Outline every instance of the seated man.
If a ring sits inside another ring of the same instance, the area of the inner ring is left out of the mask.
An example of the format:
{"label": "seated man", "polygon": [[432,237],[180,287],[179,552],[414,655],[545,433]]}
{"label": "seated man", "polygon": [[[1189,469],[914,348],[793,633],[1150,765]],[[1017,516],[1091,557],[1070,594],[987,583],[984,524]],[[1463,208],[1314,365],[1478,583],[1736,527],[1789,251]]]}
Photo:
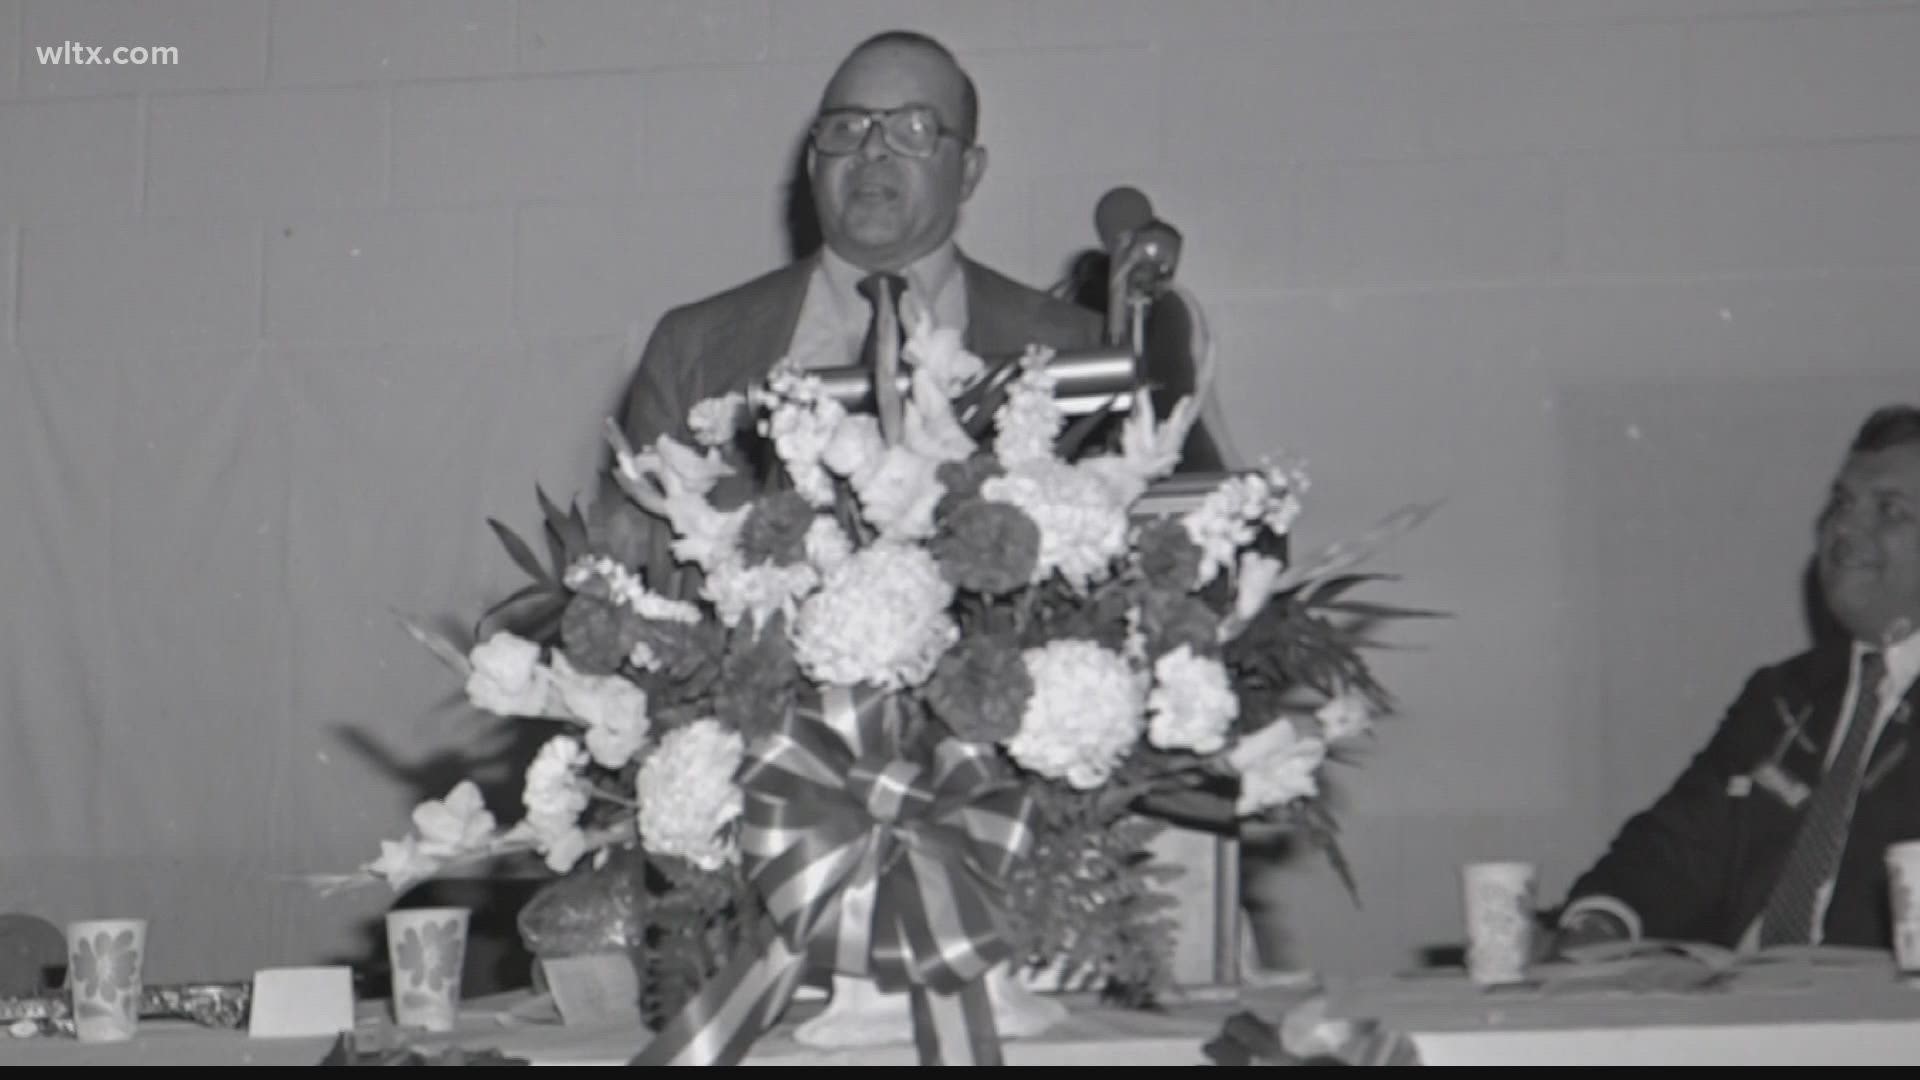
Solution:
{"label": "seated man", "polygon": [[1859,428],[1817,523],[1817,573],[1822,595],[1846,637],[1755,672],[1708,742],[1655,804],[1628,820],[1602,858],[1574,883],[1558,921],[1560,946],[1628,936],[1701,941],[1745,949],[1802,944],[1889,948],[1891,936],[1884,851],[1892,843],[1920,837],[1920,754],[1910,747],[1920,655],[1920,407],[1894,406],[1877,411]]}

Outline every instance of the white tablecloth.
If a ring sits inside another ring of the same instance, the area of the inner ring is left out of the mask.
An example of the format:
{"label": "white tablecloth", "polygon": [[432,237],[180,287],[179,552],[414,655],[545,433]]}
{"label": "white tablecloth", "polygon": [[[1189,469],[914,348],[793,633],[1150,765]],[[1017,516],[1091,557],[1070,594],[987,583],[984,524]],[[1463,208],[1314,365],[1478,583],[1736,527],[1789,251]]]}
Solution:
{"label": "white tablecloth", "polygon": [[[1101,1007],[1079,1001],[1066,1022],[1039,1037],[1005,1042],[1004,1054],[1009,1065],[1208,1065],[1202,1048],[1238,1004],[1230,1000],[1185,1002],[1160,1014]],[[333,1045],[333,1039],[249,1039],[243,1032],[211,1030],[180,1021],[149,1021],[131,1042],[81,1045],[68,1038],[5,1039],[0,1035],[0,1066],[257,1065],[315,1065]],[[455,1044],[471,1051],[491,1049],[541,1065],[625,1065],[645,1042],[645,1031],[628,1026],[566,1026],[541,1018],[516,1018],[511,1013],[519,998],[473,1003],[462,1013],[459,1032],[451,1036],[417,1037],[414,1044],[427,1052]],[[789,1022],[760,1039],[746,1065],[917,1065],[912,1045],[894,1045],[833,1052],[803,1047],[792,1040]],[[362,1013],[377,1021],[379,1004],[369,1003]]]}
{"label": "white tablecloth", "polygon": [[1902,980],[1885,954],[1815,950],[1736,967],[1715,978],[1688,985],[1686,964],[1552,969],[1533,985],[1490,990],[1471,985],[1457,970],[1407,976],[1329,981],[1323,1003],[1328,1019],[1353,1024],[1361,1033],[1347,1054],[1362,1060],[1428,1064],[1674,1065],[1920,1064],[1920,989]]}

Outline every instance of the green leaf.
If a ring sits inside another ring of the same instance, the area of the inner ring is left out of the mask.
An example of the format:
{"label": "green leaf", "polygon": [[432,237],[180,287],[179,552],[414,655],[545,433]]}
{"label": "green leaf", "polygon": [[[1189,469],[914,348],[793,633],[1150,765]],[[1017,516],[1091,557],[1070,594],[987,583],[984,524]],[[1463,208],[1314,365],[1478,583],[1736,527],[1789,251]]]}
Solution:
{"label": "green leaf", "polygon": [[562,533],[569,546],[569,550],[575,553],[584,553],[590,546],[590,528],[586,518],[576,503],[570,507],[566,530]]}
{"label": "green leaf", "polygon": [[569,547],[563,528],[567,520],[565,516],[549,498],[542,487],[536,484],[536,497],[544,518],[543,532],[551,562],[551,575],[557,579],[563,577],[567,565],[571,560],[573,551]]}
{"label": "green leaf", "polygon": [[1019,353],[995,362],[971,385],[952,399],[953,412],[969,435],[977,440],[991,427],[993,415],[1005,397],[1004,387],[1018,372],[1009,372],[1018,366],[1023,358]]}
{"label": "green leaf", "polygon": [[1319,609],[1375,619],[1422,618],[1453,618],[1452,613],[1433,609],[1424,609],[1357,601],[1341,601],[1315,604]]}
{"label": "green leaf", "polygon": [[471,673],[471,664],[463,651],[444,635],[431,631],[405,615],[396,612],[408,634],[427,648],[449,666],[464,677]]}
{"label": "green leaf", "polygon": [[489,518],[488,523],[495,532],[515,564],[538,581],[557,587],[559,582],[548,575],[527,544],[516,535],[511,529],[495,519]]}
{"label": "green leaf", "polygon": [[565,513],[537,485],[536,492],[546,520],[546,533],[554,561],[554,575],[563,578],[566,567],[588,551],[591,544],[589,526],[577,503],[571,503]]}
{"label": "green leaf", "polygon": [[1342,882],[1356,907],[1362,907],[1356,880],[1352,868],[1337,839],[1338,827],[1331,815],[1319,803],[1310,803],[1302,812],[1308,823],[1307,833],[1314,843],[1324,851],[1330,863]]}
{"label": "green leaf", "polygon": [[476,623],[475,638],[482,639],[488,635],[487,628],[495,626],[505,628],[531,641],[544,642],[550,637],[567,605],[570,595],[546,585],[535,583],[523,587],[487,609]]}
{"label": "green leaf", "polygon": [[1275,585],[1276,591],[1285,592],[1304,584],[1329,577],[1366,560],[1391,541],[1417,527],[1439,508],[1439,501],[1403,507],[1389,515],[1373,528],[1356,539],[1335,542],[1326,546],[1311,559],[1300,563],[1284,572]]}
{"label": "green leaf", "polygon": [[1056,440],[1055,447],[1057,454],[1064,459],[1071,460],[1078,454],[1081,444],[1097,430],[1099,426],[1113,415],[1115,404],[1123,399],[1124,395],[1116,394],[1099,409],[1084,415]]}
{"label": "green leaf", "polygon": [[1381,573],[1352,573],[1329,578],[1303,591],[1301,603],[1315,606],[1320,606],[1359,585],[1375,581],[1387,581],[1398,580],[1398,576]]}

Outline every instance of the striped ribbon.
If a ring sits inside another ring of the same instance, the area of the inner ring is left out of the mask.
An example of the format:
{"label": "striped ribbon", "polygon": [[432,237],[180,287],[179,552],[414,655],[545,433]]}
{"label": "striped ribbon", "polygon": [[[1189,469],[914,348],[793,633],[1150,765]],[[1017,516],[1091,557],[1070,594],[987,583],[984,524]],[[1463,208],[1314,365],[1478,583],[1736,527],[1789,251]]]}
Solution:
{"label": "striped ribbon", "polygon": [[1034,806],[1024,787],[1006,777],[989,747],[949,739],[923,740],[896,694],[829,686],[796,707],[779,729],[752,748],[740,779],[744,800],[740,845],[744,867],[772,916],[758,939],[719,972],[631,1062],[636,1065],[737,1064],[783,1010],[808,971],[871,977],[882,990],[907,990],[911,996],[916,1042],[921,1064],[1002,1064],[983,975],[1012,952],[1004,921],[1005,877],[1032,846]]}

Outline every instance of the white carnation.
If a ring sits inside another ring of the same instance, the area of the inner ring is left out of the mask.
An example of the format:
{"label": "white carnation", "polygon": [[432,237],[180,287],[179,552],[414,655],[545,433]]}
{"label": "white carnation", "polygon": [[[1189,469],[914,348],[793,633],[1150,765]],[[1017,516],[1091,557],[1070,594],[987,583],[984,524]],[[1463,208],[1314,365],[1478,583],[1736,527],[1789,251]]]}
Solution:
{"label": "white carnation", "polygon": [[1025,651],[1023,659],[1034,686],[1016,733],[1006,744],[1007,751],[1024,767],[1049,778],[1064,779],[1075,788],[1090,789],[1104,783],[1139,737],[1142,725],[1141,679],[1120,655],[1093,642],[1065,638]]}
{"label": "white carnation", "polygon": [[947,611],[955,593],[931,554],[917,546],[882,540],[852,555],[828,576],[822,587],[803,603],[793,633],[796,658],[809,677],[833,685],[869,684],[889,688],[915,687],[928,679],[942,654],[958,639],[958,628]]}
{"label": "white carnation", "polygon": [[577,740],[568,736],[558,736],[543,744],[527,772],[522,800],[527,811],[514,834],[531,836],[538,851],[546,857],[548,867],[556,872],[566,872],[585,851],[585,840],[578,823],[588,804],[590,796],[587,782],[581,773],[588,763],[588,755]]}
{"label": "white carnation", "polygon": [[986,480],[981,487],[982,498],[1014,505],[1027,513],[1039,528],[1040,544],[1032,581],[1038,583],[1056,571],[1072,586],[1082,589],[1109,576],[1115,561],[1127,552],[1129,521],[1127,506],[1104,481],[1067,463],[1051,460],[1031,463],[1009,473]]}
{"label": "white carnation", "polygon": [[1148,695],[1149,741],[1159,749],[1190,750],[1201,755],[1213,754],[1224,747],[1227,735],[1239,711],[1239,700],[1232,687],[1225,666],[1216,658],[1195,655],[1187,644],[1163,655],[1154,666],[1155,685]]}
{"label": "white carnation", "polygon": [[504,717],[536,717],[552,715],[555,705],[550,671],[540,663],[540,646],[503,630],[494,634],[469,652],[470,669],[465,688],[469,700],[476,707]]}
{"label": "white carnation", "polygon": [[556,654],[553,670],[555,683],[565,708],[586,727],[586,745],[594,760],[603,767],[617,769],[625,765],[645,744],[650,728],[647,697],[643,689],[624,676],[587,674],[575,670],[563,654]]}
{"label": "white carnation", "polygon": [[743,737],[712,719],[702,719],[668,733],[640,768],[636,781],[639,831],[644,847],[653,853],[682,857],[707,870],[719,869],[736,855],[726,828],[741,814],[744,799],[736,780],[744,755]]}

